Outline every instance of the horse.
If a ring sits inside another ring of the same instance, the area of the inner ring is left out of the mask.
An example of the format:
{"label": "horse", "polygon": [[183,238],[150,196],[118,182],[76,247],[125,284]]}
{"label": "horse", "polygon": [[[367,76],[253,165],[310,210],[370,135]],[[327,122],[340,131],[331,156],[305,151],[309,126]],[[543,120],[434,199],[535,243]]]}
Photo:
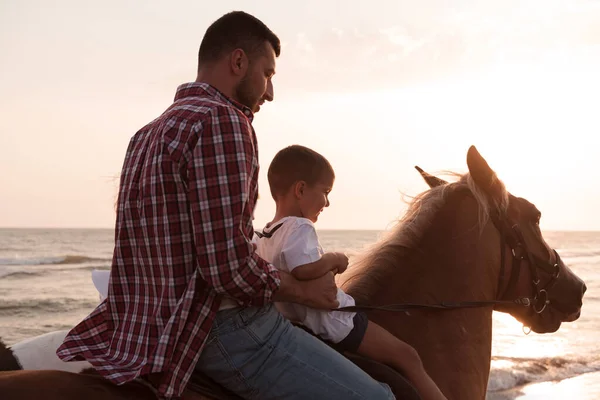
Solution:
{"label": "horse", "polygon": [[[544,240],[539,226],[541,213],[531,202],[508,193],[502,182],[473,145],[467,152],[468,172],[455,182],[449,183],[416,167],[431,189],[414,198],[404,217],[388,235],[360,254],[346,274],[340,276],[340,286],[360,304],[368,305],[368,317],[417,350],[427,371],[448,399],[485,399],[490,369],[492,337],[492,310],[511,314],[528,329],[540,334],[555,332],[563,322],[572,322],[579,318],[586,286],[562,261],[557,253]],[[391,314],[389,304],[405,304],[395,309],[406,311]]]}
{"label": "horse", "polygon": [[[350,268],[337,278],[340,286],[356,299],[356,308],[365,310],[371,319],[414,347],[420,355],[426,369],[448,399],[485,399],[491,359],[492,316],[494,310],[511,314],[531,330],[539,334],[555,332],[565,322],[575,321],[579,317],[586,286],[562,261],[559,255],[546,244],[539,229],[540,213],[534,205],[507,192],[503,184],[475,147],[471,146],[467,153],[468,172],[455,182],[449,183],[416,167],[430,187],[411,202],[405,215],[388,234],[354,259]],[[0,372],[0,392],[9,399],[28,399],[37,397],[24,393],[34,387],[49,400],[56,398],[117,399],[121,398],[144,399],[154,398],[147,387],[135,381],[121,386],[115,386],[97,376],[89,383],[90,374],[43,370],[36,371]],[[212,383],[213,399],[235,399],[234,395]],[[384,381],[389,377],[384,369],[378,368],[372,377]],[[367,371],[371,360],[353,360]],[[53,398],[57,386],[58,381],[65,392]],[[107,393],[95,398],[101,389]],[[0,347],[0,367],[3,352]]]}

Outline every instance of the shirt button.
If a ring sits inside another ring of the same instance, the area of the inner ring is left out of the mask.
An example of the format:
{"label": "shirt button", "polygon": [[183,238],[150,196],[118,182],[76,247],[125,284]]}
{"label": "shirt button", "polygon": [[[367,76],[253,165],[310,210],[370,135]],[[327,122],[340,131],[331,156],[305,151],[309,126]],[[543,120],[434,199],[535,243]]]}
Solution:
{"label": "shirt button", "polygon": [[250,110],[245,110],[244,113],[246,116],[250,116],[251,113]]}

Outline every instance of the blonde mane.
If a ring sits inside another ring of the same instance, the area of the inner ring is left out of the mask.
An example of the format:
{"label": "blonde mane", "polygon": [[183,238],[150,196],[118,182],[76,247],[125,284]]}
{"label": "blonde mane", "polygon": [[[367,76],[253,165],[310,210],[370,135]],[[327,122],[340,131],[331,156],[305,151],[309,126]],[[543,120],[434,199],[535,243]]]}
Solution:
{"label": "blonde mane", "polygon": [[397,223],[395,227],[384,235],[379,241],[356,256],[348,273],[346,283],[365,274],[361,273],[369,270],[369,275],[373,277],[373,272],[387,270],[394,267],[400,257],[408,249],[416,249],[423,235],[431,225],[436,214],[446,202],[447,195],[457,189],[466,188],[471,191],[478,205],[478,225],[481,233],[488,222],[490,212],[493,208],[504,214],[508,208],[509,196],[503,183],[499,181],[502,195],[500,201],[496,204],[490,204],[486,195],[477,185],[469,173],[462,175],[450,173],[460,178],[455,182],[435,187],[420,194],[412,199],[405,214]]}

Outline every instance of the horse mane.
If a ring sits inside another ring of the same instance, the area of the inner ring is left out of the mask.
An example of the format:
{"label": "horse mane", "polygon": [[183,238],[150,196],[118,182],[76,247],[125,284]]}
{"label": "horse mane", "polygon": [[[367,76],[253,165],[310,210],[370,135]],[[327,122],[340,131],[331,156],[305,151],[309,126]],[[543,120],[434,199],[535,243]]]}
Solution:
{"label": "horse mane", "polygon": [[422,238],[426,232],[431,226],[437,213],[441,210],[450,195],[460,190],[469,190],[478,205],[478,227],[481,235],[489,220],[490,211],[495,210],[501,213],[506,213],[509,203],[509,195],[503,183],[498,180],[501,190],[500,201],[491,204],[485,193],[477,184],[469,172],[463,175],[451,172],[446,172],[460,179],[454,182],[434,187],[419,194],[412,198],[404,215],[391,230],[384,234],[379,241],[367,248],[353,259],[351,268],[348,269],[344,286],[352,282],[354,296],[369,298],[369,293],[375,293],[381,286],[386,284],[388,278],[398,264],[398,260],[403,259],[409,253],[418,249]]}

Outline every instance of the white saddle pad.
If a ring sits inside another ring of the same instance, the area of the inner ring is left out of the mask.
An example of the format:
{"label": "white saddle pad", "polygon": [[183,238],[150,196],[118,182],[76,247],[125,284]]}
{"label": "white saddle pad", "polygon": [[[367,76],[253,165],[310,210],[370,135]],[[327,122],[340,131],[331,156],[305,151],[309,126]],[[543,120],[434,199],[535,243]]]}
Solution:
{"label": "white saddle pad", "polygon": [[110,275],[110,271],[106,270],[92,270],[92,280],[95,286],[99,293],[100,301],[102,301],[107,298],[109,279]]}

